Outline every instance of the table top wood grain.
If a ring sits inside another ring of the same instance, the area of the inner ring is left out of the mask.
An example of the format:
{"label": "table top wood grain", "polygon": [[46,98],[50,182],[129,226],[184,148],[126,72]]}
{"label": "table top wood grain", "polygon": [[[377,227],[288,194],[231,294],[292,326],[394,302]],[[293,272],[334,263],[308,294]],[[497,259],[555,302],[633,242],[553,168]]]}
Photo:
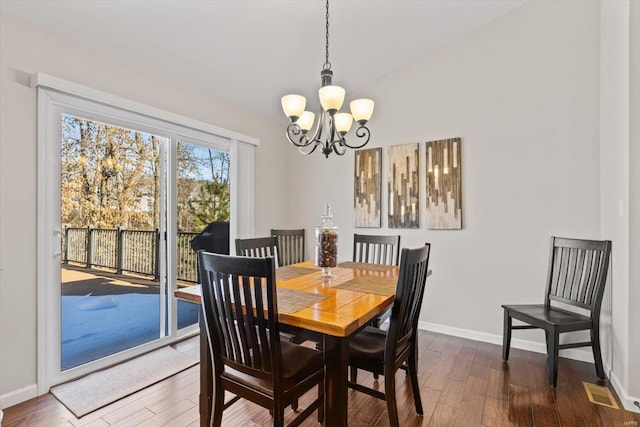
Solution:
{"label": "table top wood grain", "polygon": [[[316,303],[293,313],[279,313],[279,321],[285,324],[298,327],[325,334],[341,337],[349,336],[372,319],[393,302],[394,295],[384,295],[340,289],[334,287],[357,278],[361,278],[369,276],[377,277],[378,282],[388,280],[391,286],[397,282],[398,267],[391,267],[386,271],[380,271],[379,266],[372,265],[371,269],[367,269],[367,263],[345,267],[331,268],[332,279],[322,279],[320,269],[288,280],[276,280],[277,287],[321,294],[328,297]],[[177,298],[197,303],[201,303],[201,291],[200,286],[192,286],[179,289],[174,293]],[[293,265],[293,267],[314,268],[314,261],[307,261]]]}

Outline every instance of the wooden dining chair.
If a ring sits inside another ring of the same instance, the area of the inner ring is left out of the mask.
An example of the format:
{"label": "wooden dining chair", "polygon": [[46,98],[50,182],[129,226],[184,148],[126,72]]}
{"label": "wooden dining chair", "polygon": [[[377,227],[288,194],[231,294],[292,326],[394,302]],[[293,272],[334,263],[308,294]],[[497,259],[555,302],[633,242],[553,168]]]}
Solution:
{"label": "wooden dining chair", "polygon": [[[599,318],[607,275],[611,250],[611,241],[586,240],[552,237],[544,304],[526,305],[504,305],[503,358],[507,362],[509,355],[512,329],[544,329],[546,338],[549,385],[555,388],[557,384],[558,353],[561,349],[591,346],[598,378],[605,379],[600,347],[599,332]],[[573,331],[590,330],[590,340],[585,342],[559,344],[559,334]],[[573,311],[572,306],[588,311],[587,315]],[[514,326],[511,319],[516,319],[527,324]],[[562,303],[562,308],[558,307],[558,303]]]}
{"label": "wooden dining chair", "polygon": [[354,234],[353,257],[353,262],[359,262],[389,265],[398,265],[400,250],[400,235],[370,235]]}
{"label": "wooden dining chair", "polygon": [[[199,255],[202,288],[204,321],[213,367],[212,427],[221,425],[223,411],[240,399],[244,398],[270,410],[273,415],[273,426],[284,426],[284,409],[313,387],[318,386],[318,396],[288,425],[297,426],[318,408],[318,421],[323,421],[324,377],[323,353],[316,350],[279,340],[279,328],[275,273],[275,263],[273,258],[249,258],[215,254],[201,251]],[[230,401],[224,402],[225,390],[236,395]]]}
{"label": "wooden dining chair", "polygon": [[[402,249],[399,274],[396,293],[390,319],[388,332],[374,327],[368,326],[350,338],[349,361],[351,372],[349,387],[386,401],[390,425],[394,427],[399,426],[395,389],[395,373],[406,362],[413,393],[416,412],[422,416],[423,411],[417,374],[417,345],[418,319],[423,299],[427,275],[430,250],[430,245],[428,242],[423,248],[413,249]],[[385,375],[384,393],[364,386],[357,383],[357,369],[363,369],[372,373]]]}
{"label": "wooden dining chair", "polygon": [[[244,239],[236,239],[236,255],[250,257],[275,257],[276,267],[281,267],[279,254],[280,250],[278,239],[276,236],[265,237]],[[281,325],[282,338],[292,343],[300,344],[309,339],[313,338],[317,338],[317,334],[289,325]],[[297,402],[294,402],[293,408],[297,410]],[[318,345],[318,349],[322,348]]]}
{"label": "wooden dining chair", "polygon": [[271,236],[269,237],[252,238],[242,239],[236,239],[235,243],[236,247],[236,255],[240,256],[255,257],[275,257],[276,267],[280,267],[278,253],[278,243],[277,238]]}
{"label": "wooden dining chair", "polygon": [[278,252],[279,266],[285,266],[301,262],[305,260],[305,229],[271,229],[271,236],[276,237]]}
{"label": "wooden dining chair", "polygon": [[[360,262],[387,265],[398,265],[400,250],[400,235],[370,235],[354,234],[353,259],[354,262]],[[391,311],[391,306],[370,321],[370,326],[378,327],[389,318]]]}

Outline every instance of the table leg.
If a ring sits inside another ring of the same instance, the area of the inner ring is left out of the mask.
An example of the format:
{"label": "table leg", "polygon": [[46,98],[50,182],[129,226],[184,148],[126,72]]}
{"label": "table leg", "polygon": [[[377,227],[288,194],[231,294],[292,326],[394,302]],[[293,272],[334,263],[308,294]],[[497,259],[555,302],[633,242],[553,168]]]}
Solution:
{"label": "table leg", "polygon": [[347,427],[348,405],[348,385],[347,378],[348,370],[349,342],[348,337],[340,337],[324,335],[325,384],[325,426],[338,427]]}
{"label": "table leg", "polygon": [[200,427],[208,427],[210,424],[212,400],[213,391],[212,364],[208,347],[208,343],[205,325],[204,324],[204,317],[201,310],[199,316],[200,338],[200,394],[199,398],[200,420]]}

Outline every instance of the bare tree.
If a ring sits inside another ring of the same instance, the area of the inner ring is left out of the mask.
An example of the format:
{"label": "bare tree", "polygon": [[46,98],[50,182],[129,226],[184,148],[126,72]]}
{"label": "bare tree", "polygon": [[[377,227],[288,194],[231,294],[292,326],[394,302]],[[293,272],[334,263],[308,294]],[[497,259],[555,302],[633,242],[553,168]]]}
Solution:
{"label": "bare tree", "polygon": [[[158,227],[161,207],[162,176],[161,153],[162,138],[145,133],[71,116],[66,115],[62,117],[61,218],[63,225],[78,227],[91,226],[105,228],[123,227],[137,229],[153,229]],[[178,229],[184,231],[199,231],[210,222],[218,220],[229,221],[229,154],[189,144],[177,143],[177,182],[176,195],[178,210]]]}

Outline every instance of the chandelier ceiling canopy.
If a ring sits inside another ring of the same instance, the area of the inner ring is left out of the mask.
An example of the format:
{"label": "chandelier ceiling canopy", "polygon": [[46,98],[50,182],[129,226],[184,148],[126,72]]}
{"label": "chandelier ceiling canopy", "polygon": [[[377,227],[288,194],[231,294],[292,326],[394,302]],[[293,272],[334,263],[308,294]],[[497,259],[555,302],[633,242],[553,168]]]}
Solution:
{"label": "chandelier ceiling canopy", "polygon": [[[358,99],[351,102],[350,107],[351,113],[339,112],[344,102],[346,89],[332,84],[333,74],[329,60],[329,1],[326,0],[326,12],[325,61],[321,73],[321,86],[318,92],[322,108],[314,130],[310,133],[314,125],[316,115],[312,112],[305,110],[307,100],[304,96],[293,94],[286,95],[281,98],[282,108],[291,123],[287,126],[286,133],[287,139],[304,154],[310,154],[320,147],[322,152],[327,158],[332,152],[338,155],[344,155],[347,148],[356,149],[364,147],[370,139],[370,132],[366,125],[370,119],[374,108],[374,101],[367,99]],[[345,136],[350,130],[354,120],[359,124],[354,135],[361,140],[352,145],[348,143]]]}

